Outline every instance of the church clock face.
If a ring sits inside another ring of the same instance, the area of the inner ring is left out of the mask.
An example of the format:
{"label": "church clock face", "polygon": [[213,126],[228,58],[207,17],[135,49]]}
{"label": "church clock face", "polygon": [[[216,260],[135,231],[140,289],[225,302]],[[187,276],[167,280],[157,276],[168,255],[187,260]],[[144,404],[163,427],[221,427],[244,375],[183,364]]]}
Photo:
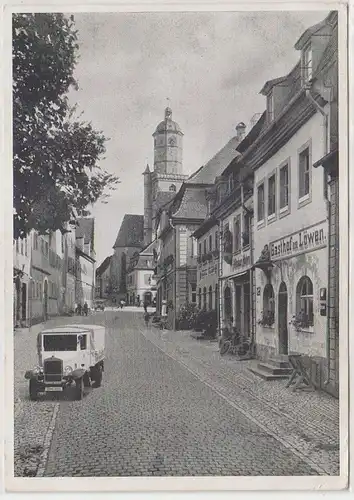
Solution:
{"label": "church clock face", "polygon": [[176,144],[176,138],[173,136],[169,138],[168,143],[171,146],[175,146]]}

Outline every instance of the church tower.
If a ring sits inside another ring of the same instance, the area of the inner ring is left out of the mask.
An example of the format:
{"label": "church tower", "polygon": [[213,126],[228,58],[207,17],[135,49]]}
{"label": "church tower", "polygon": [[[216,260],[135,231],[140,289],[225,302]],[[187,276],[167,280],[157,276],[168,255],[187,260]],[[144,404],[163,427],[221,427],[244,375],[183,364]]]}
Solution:
{"label": "church tower", "polygon": [[159,174],[182,174],[182,148],[183,134],[178,124],[172,120],[172,111],[168,106],[165,110],[165,118],[157,127],[153,135],[154,139],[154,171]]}
{"label": "church tower", "polygon": [[172,120],[172,110],[168,106],[165,110],[164,120],[159,123],[153,135],[154,141],[154,168],[152,172],[147,168],[144,173],[144,243],[147,245],[152,241],[154,225],[157,210],[162,206],[172,199],[188,176],[183,174],[182,160],[183,154],[183,134],[178,124]]}

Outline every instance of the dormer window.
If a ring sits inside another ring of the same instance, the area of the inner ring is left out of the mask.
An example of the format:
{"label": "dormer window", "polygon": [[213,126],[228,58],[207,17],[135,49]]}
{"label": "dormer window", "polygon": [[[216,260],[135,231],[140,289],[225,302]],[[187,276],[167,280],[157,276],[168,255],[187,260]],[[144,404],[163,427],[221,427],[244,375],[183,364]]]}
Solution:
{"label": "dormer window", "polygon": [[176,185],[172,184],[171,186],[170,184],[169,191],[172,192],[176,192]]}
{"label": "dormer window", "polygon": [[302,59],[302,75],[304,83],[308,82],[312,77],[312,50],[311,45],[307,45],[307,47],[303,50]]}
{"label": "dormer window", "polygon": [[267,115],[268,121],[269,123],[273,121],[274,117],[274,96],[272,90],[267,96]]}

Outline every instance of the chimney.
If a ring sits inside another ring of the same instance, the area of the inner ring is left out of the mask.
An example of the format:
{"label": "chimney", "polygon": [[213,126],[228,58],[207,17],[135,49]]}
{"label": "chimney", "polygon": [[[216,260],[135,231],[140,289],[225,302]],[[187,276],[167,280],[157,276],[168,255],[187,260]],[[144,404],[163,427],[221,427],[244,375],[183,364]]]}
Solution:
{"label": "chimney", "polygon": [[238,141],[242,141],[245,135],[246,127],[245,123],[241,122],[236,126],[237,138],[240,140]]}

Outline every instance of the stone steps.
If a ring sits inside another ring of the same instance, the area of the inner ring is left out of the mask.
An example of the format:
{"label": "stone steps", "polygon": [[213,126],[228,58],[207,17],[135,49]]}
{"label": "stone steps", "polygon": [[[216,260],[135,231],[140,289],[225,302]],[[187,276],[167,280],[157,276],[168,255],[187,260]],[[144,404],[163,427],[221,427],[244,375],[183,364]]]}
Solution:
{"label": "stone steps", "polygon": [[278,356],[269,358],[267,362],[260,362],[248,368],[251,372],[265,380],[270,380],[285,379],[289,377],[292,371],[287,360],[287,356],[283,355]]}

